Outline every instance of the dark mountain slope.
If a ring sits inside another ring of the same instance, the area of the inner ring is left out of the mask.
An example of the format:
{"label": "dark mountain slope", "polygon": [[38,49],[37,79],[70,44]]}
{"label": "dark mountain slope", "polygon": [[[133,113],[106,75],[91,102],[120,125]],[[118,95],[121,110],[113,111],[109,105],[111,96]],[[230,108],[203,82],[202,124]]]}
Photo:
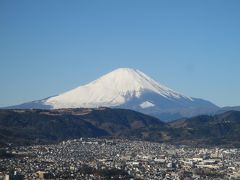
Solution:
{"label": "dark mountain slope", "polygon": [[236,111],[230,111],[219,115],[211,116],[198,116],[193,118],[178,120],[169,124],[174,130],[173,136],[175,136],[176,140],[180,142],[185,143],[193,141],[196,143],[200,142],[203,144],[212,144],[216,145],[219,144],[240,145],[240,112]]}
{"label": "dark mountain slope", "polygon": [[85,120],[97,127],[103,129],[113,136],[132,137],[140,138],[142,139],[154,141],[164,141],[170,138],[168,132],[168,126],[166,123],[162,122],[158,119],[138,112],[130,110],[124,109],[117,109],[103,108],[102,111],[100,107],[100,109],[96,109],[89,113],[82,116]]}
{"label": "dark mountain slope", "polygon": [[127,135],[142,137],[142,133],[157,128],[158,130],[165,127],[165,124],[157,119],[134,111],[119,109],[100,108],[98,109],[71,109],[49,110],[0,110],[0,143],[3,144],[7,143],[22,144],[42,143],[60,141],[66,139],[70,139],[84,137],[116,136],[129,136]]}
{"label": "dark mountain slope", "polygon": [[153,117],[130,110],[123,109],[95,108],[89,109],[69,109],[47,110],[0,110],[0,141],[1,145],[5,145],[9,143],[20,145],[57,142],[63,140],[84,137],[95,137],[110,136],[132,138],[136,138],[153,141],[174,143],[179,144],[188,144],[201,146],[210,145],[217,145],[240,146],[240,112],[236,111],[230,111],[219,115],[211,116],[199,116],[192,118],[179,120],[169,123],[164,123]]}
{"label": "dark mountain slope", "polygon": [[63,116],[58,114],[48,114],[48,111],[36,110],[23,110],[19,111],[9,110],[0,110],[0,143],[2,144],[7,143],[26,144],[46,142],[53,142],[61,140],[70,138],[87,137],[92,137],[108,135],[106,131],[97,128],[90,123],[83,120],[82,119],[72,115],[67,115]]}

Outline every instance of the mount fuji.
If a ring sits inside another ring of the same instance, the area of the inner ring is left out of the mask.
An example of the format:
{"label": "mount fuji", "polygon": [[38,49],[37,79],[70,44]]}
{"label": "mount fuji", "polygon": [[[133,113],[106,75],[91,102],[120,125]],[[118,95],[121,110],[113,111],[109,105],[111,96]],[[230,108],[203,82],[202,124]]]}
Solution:
{"label": "mount fuji", "polygon": [[87,84],[61,94],[41,100],[34,101],[14,106],[7,108],[18,109],[51,109],[74,108],[89,108],[106,107],[130,109],[154,116],[166,121],[172,120],[184,117],[190,117],[201,114],[210,114],[218,110],[219,107],[208,101],[201,99],[185,96],[167,87],[160,84],[142,72],[138,70],[127,68],[119,68],[103,76],[98,79]]}

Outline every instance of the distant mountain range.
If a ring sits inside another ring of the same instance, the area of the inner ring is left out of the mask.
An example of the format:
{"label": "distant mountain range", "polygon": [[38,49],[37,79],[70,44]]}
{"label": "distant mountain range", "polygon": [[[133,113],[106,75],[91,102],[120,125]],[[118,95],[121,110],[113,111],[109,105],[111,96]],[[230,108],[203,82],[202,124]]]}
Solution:
{"label": "distant mountain range", "polygon": [[223,107],[219,109],[219,110],[215,112],[215,114],[219,114],[229,111],[240,111],[240,106],[225,106],[227,107]]}
{"label": "distant mountain range", "polygon": [[240,147],[240,111],[229,111],[219,115],[211,116],[203,115],[191,118],[183,119],[168,123],[165,123],[155,118],[135,111],[123,109],[97,108],[81,108],[79,109],[68,109],[46,110],[0,110],[0,146],[5,146],[11,143],[15,145],[25,145],[47,143],[52,143],[64,140],[85,137],[115,137],[136,138],[146,140],[178,144],[184,144],[200,146],[216,145]]}
{"label": "distant mountain range", "polygon": [[219,107],[206,100],[185,96],[169,88],[158,83],[142,72],[141,71],[127,68],[122,68],[115,70],[86,85],[78,87],[62,94],[41,100],[26,103],[10,107],[7,108],[18,109],[48,109],[71,108],[89,108],[106,107],[130,109],[137,111],[159,118],[164,121],[172,120],[184,117],[191,117],[202,114],[211,114],[219,110]]}

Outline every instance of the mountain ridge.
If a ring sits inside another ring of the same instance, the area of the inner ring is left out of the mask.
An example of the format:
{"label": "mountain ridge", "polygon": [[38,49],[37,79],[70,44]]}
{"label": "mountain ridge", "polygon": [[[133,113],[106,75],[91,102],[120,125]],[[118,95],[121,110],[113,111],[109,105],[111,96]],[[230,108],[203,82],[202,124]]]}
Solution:
{"label": "mountain ridge", "polygon": [[13,110],[5,109],[0,109],[0,145],[5,146],[10,143],[17,145],[23,145],[47,143],[52,143],[68,139],[71,139],[83,137],[92,137],[115,136],[127,137],[128,135],[142,137],[141,133],[150,131],[148,129],[155,128],[160,129],[164,128],[165,124],[156,118],[137,112],[131,110],[103,108],[82,108],[78,109],[74,109],[58,109],[54,110],[32,109],[17,109]]}
{"label": "mountain ridge", "polygon": [[54,143],[59,141],[84,137],[111,137],[134,138],[144,140],[169,143],[174,144],[183,144],[197,146],[216,146],[240,147],[240,111],[231,111],[218,115],[211,116],[205,115],[198,116],[188,119],[186,118],[167,123],[163,122],[158,119],[135,111],[123,109],[99,108],[82,108],[78,109],[73,109],[39,110],[36,109],[28,110],[19,109],[13,110],[0,110],[0,146],[6,146],[10,143],[17,145],[25,145],[47,143]]}
{"label": "mountain ridge", "polygon": [[47,109],[72,108],[91,108],[102,107],[121,108],[130,109],[154,116],[163,120],[171,120],[183,117],[189,117],[201,114],[210,114],[218,110],[219,107],[208,101],[201,99],[189,97],[181,94],[167,87],[160,84],[142,72],[138,70],[127,68],[119,68],[85,85],[76,88],[61,94],[40,100],[9,107],[10,108],[15,108],[24,109],[28,108]]}

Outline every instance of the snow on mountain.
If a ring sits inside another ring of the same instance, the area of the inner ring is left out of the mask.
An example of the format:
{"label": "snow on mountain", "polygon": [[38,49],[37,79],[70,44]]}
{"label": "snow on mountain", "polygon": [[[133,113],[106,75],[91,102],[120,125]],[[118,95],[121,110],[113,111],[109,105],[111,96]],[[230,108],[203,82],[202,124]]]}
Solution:
{"label": "snow on mountain", "polygon": [[200,114],[208,114],[218,109],[218,107],[210,102],[200,99],[193,98],[185,96],[167,87],[160,84],[142,72],[141,71],[128,68],[119,68],[103,76],[98,79],[87,84],[61,94],[41,100],[22,104],[11,108],[33,108],[48,109],[71,108],[83,108],[108,107],[126,108],[138,111],[158,117],[159,117],[163,120],[176,119],[182,117],[189,117]]}
{"label": "snow on mountain", "polygon": [[106,106],[110,107],[119,106],[125,103],[131,99],[135,97],[140,97],[145,91],[154,92],[165,98],[169,99],[176,98],[176,99],[183,98],[187,98],[190,100],[192,99],[182,95],[164,86],[159,84],[155,81],[146,75],[142,71],[126,68],[121,68],[111,72],[88,84],[69,91],[54,97],[47,99],[44,104],[52,106],[54,109],[61,108],[69,108],[86,107],[91,108],[95,107]]}
{"label": "snow on mountain", "polygon": [[148,101],[146,101],[142,103],[141,102],[140,107],[144,109],[147,108],[153,107],[156,106],[152,103]]}

